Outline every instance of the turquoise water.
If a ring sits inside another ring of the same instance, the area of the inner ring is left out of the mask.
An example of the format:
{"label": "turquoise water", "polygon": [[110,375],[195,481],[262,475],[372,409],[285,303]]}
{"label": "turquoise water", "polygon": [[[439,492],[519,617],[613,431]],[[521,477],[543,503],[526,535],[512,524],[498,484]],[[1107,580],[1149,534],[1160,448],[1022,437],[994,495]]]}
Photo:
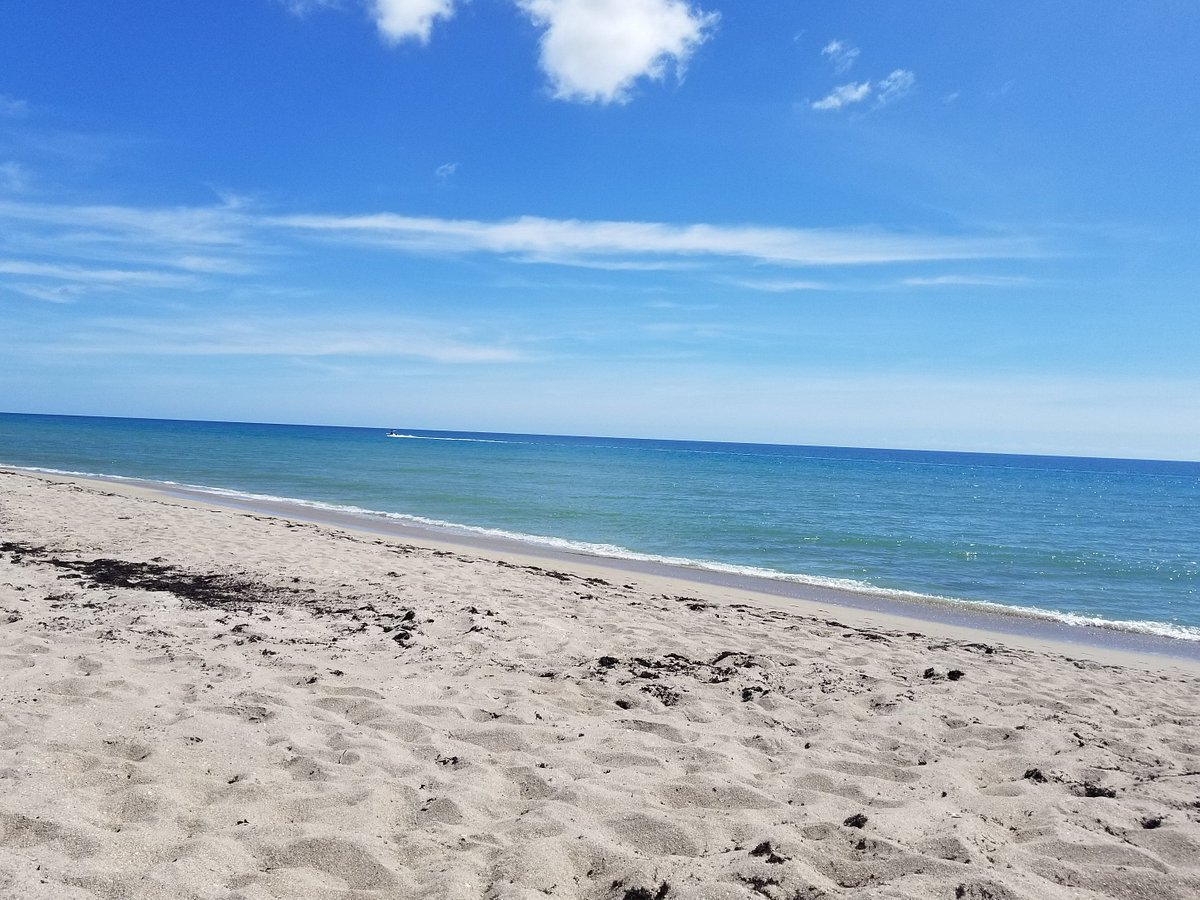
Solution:
{"label": "turquoise water", "polygon": [[392,440],[380,429],[0,414],[0,462],[10,465],[153,480],[344,507],[614,556],[667,559],[712,568],[890,594],[911,593],[1035,610],[1063,620],[1124,623],[1121,627],[1200,641],[1200,463],[1094,459],[552,436],[413,431]]}

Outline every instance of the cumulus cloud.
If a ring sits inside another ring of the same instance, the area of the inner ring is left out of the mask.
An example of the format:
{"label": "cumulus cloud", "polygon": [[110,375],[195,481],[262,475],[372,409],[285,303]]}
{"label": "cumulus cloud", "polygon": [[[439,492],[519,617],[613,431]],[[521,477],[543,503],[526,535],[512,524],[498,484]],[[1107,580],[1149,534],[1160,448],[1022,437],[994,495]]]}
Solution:
{"label": "cumulus cloud", "polygon": [[915,74],[909,70],[901,69],[896,69],[877,83],[877,103],[881,106],[890,103],[903,97],[912,91],[916,82]]}
{"label": "cumulus cloud", "polygon": [[841,74],[849,70],[854,64],[860,54],[859,48],[850,46],[837,39],[830,41],[821,51],[822,56],[826,57],[832,63],[836,73]]}
{"label": "cumulus cloud", "polygon": [[[603,103],[625,103],[638,79],[662,79],[670,68],[680,74],[695,51],[711,35],[720,15],[694,8],[688,0],[511,0],[543,31],[540,42],[540,66],[548,77],[556,99]],[[382,37],[391,45],[411,40],[427,44],[436,22],[451,18],[461,0],[353,0],[362,4]],[[295,15],[304,16],[318,9],[345,7],[351,0],[276,0]],[[852,61],[858,49],[845,48],[845,58]],[[0,94],[0,113],[4,113],[6,99]]]}
{"label": "cumulus cloud", "polygon": [[837,87],[825,97],[812,103],[811,107],[815,110],[838,110],[848,105],[860,102],[868,97],[872,89],[870,81],[859,83],[848,83]]}
{"label": "cumulus cloud", "polygon": [[389,42],[394,44],[413,38],[421,43],[428,43],[435,19],[449,19],[453,15],[455,0],[370,0],[370,12],[380,34]]}
{"label": "cumulus cloud", "polygon": [[536,25],[545,29],[540,44],[540,63],[559,99],[603,103],[626,102],[638,78],[661,79],[671,65],[680,72],[696,48],[709,37],[720,16],[694,9],[681,0],[515,0]]}

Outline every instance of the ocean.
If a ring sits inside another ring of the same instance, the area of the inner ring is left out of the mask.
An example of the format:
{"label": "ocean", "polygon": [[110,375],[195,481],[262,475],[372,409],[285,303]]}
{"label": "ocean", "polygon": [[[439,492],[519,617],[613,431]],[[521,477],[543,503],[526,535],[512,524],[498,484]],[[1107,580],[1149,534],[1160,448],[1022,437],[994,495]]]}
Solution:
{"label": "ocean", "polygon": [[484,535],[575,552],[668,563],[913,600],[935,598],[1061,621],[1200,641],[1200,463],[396,429],[405,436],[389,439],[382,428],[369,428],[0,414],[0,464],[61,472],[137,479],[197,487],[229,499],[277,499],[463,534]]}

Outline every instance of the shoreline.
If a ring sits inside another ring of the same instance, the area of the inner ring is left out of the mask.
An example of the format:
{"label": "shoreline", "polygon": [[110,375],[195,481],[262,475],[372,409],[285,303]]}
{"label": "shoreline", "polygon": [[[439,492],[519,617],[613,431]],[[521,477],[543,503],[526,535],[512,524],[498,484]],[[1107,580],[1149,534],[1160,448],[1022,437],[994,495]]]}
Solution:
{"label": "shoreline", "polygon": [[1200,672],[1200,642],[1122,628],[1119,622],[1108,625],[1071,623],[1054,617],[1055,613],[883,590],[878,593],[655,561],[616,557],[539,545],[514,538],[478,534],[361,512],[345,511],[293,499],[249,497],[240,492],[117,476],[84,475],[2,465],[0,470],[58,481],[117,487],[192,504],[322,525],[399,540],[440,550],[481,552],[506,560],[564,565],[602,575],[618,574],[653,579],[666,589],[733,591],[745,599],[819,615],[839,615],[863,622],[882,622],[893,628],[921,628],[951,637],[999,638],[1015,646],[1126,664],[1173,661]]}

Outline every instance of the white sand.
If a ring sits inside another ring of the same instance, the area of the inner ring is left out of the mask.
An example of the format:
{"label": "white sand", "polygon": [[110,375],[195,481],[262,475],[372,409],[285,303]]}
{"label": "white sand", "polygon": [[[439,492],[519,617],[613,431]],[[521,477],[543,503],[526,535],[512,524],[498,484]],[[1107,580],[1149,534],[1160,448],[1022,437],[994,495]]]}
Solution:
{"label": "white sand", "polygon": [[[363,534],[187,503],[121,486],[0,471],[0,896],[71,898],[717,898],[1196,898],[1200,893],[1200,674],[1187,662],[1125,656],[1116,666],[1099,651],[1050,647],[850,613],[832,615],[739,592],[582,567],[555,573],[526,559],[413,547]],[[122,579],[151,577],[161,590],[118,586]]]}

